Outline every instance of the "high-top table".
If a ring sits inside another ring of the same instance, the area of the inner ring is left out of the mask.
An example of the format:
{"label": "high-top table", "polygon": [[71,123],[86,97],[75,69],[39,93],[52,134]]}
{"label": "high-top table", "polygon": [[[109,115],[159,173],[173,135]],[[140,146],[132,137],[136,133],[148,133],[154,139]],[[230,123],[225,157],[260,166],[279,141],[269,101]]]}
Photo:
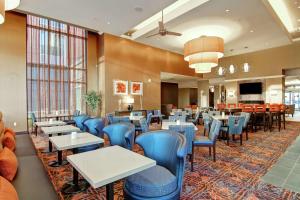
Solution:
{"label": "high-top table", "polygon": [[67,156],[67,160],[73,167],[73,179],[72,183],[68,183],[63,186],[62,192],[66,194],[81,192],[85,186],[87,185],[78,180],[78,173],[80,173],[89,184],[94,188],[98,188],[106,185],[106,199],[112,200],[114,193],[113,184],[114,182],[144,170],[152,167],[156,165],[156,161],[119,146],[112,146],[104,148],[79,154]]}
{"label": "high-top table", "polygon": [[50,137],[49,139],[52,144],[54,145],[57,150],[57,161],[53,162],[52,161],[49,165],[52,167],[58,167],[67,164],[67,161],[62,159],[62,151],[65,150],[72,149],[74,154],[78,153],[77,152],[77,148],[96,144],[103,144],[104,140],[103,139],[89,133],[85,132],[81,133],[76,133],[76,137],[75,137],[70,134],[67,135]]}
{"label": "high-top table", "polygon": [[198,128],[191,122],[181,122],[178,124],[176,123],[178,122],[163,121],[162,124],[162,128],[160,129],[165,130],[169,130],[169,126],[171,125],[193,125],[196,132],[197,130],[198,132]]}
{"label": "high-top table", "polygon": [[[52,137],[53,134],[57,134],[60,135],[64,133],[77,132],[81,131],[80,130],[79,128],[71,125],[66,125],[64,126],[59,126],[45,127],[41,127],[41,129],[43,132],[45,134],[49,136],[49,138]],[[49,147],[48,145],[49,151],[45,151],[44,153],[47,153],[52,152],[52,144],[49,139]]]}
{"label": "high-top table", "polygon": [[37,130],[40,126],[40,128],[43,127],[48,127],[57,126],[61,126],[66,125],[66,123],[62,121],[45,121],[41,122],[34,122],[35,132],[37,137]]}

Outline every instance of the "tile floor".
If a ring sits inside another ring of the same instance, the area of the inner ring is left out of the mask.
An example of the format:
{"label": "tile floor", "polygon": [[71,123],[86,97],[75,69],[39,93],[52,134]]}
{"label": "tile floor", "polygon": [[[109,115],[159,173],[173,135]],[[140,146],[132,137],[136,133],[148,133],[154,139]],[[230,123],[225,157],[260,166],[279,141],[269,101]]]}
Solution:
{"label": "tile floor", "polygon": [[275,164],[266,175],[262,177],[262,181],[263,181],[270,184],[288,189],[295,192],[300,192],[300,135],[287,150]]}

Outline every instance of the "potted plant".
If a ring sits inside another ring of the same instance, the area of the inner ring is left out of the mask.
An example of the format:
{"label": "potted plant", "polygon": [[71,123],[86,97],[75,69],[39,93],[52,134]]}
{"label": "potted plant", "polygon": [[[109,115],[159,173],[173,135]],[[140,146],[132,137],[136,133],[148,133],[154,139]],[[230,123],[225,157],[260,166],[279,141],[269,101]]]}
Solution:
{"label": "potted plant", "polygon": [[102,95],[97,93],[98,92],[91,90],[93,91],[86,92],[88,93],[84,95],[84,99],[89,109],[92,113],[92,114],[97,115],[98,115],[98,110],[101,116]]}

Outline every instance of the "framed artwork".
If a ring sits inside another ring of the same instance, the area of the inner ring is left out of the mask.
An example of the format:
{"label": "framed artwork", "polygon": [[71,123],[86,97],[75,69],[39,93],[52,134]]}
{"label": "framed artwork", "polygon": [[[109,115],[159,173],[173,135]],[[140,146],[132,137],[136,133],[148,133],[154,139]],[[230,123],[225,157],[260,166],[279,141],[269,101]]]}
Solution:
{"label": "framed artwork", "polygon": [[114,91],[114,95],[128,95],[128,81],[116,80],[115,79],[113,83]]}
{"label": "framed artwork", "polygon": [[132,95],[143,95],[143,83],[141,82],[130,82],[131,94]]}

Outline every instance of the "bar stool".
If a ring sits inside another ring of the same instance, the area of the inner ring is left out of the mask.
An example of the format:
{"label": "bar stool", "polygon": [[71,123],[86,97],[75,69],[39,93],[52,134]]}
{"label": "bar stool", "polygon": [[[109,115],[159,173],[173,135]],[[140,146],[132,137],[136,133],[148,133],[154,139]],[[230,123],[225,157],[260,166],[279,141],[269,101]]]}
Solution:
{"label": "bar stool", "polygon": [[274,120],[276,123],[276,124],[278,127],[279,132],[280,132],[281,126],[281,114],[280,105],[278,104],[271,104],[269,110],[270,118],[269,123],[270,123],[269,127],[270,131],[272,131]]}
{"label": "bar stool", "polygon": [[228,103],[227,106],[227,108],[231,109],[235,109],[236,108],[236,104],[234,103]]}
{"label": "bar stool", "polygon": [[250,104],[244,104],[242,107],[242,112],[245,112],[250,113],[250,119],[248,123],[249,124],[251,125],[251,130],[253,133],[254,129],[254,114],[253,116],[254,110],[254,106]]}
{"label": "bar stool", "polygon": [[222,103],[218,103],[220,104],[217,104],[217,110],[224,110],[226,108],[226,104]]}
{"label": "bar stool", "polygon": [[266,112],[266,105],[264,104],[260,105],[255,105],[254,110],[254,123],[255,133],[257,130],[257,126],[262,126],[264,127],[264,131],[266,131],[266,128],[268,128],[267,120],[268,116]]}
{"label": "bar stool", "polygon": [[280,114],[282,118],[283,126],[284,130],[285,129],[285,125],[286,121],[285,118],[286,108],[285,104],[281,104],[279,105],[280,107]]}

